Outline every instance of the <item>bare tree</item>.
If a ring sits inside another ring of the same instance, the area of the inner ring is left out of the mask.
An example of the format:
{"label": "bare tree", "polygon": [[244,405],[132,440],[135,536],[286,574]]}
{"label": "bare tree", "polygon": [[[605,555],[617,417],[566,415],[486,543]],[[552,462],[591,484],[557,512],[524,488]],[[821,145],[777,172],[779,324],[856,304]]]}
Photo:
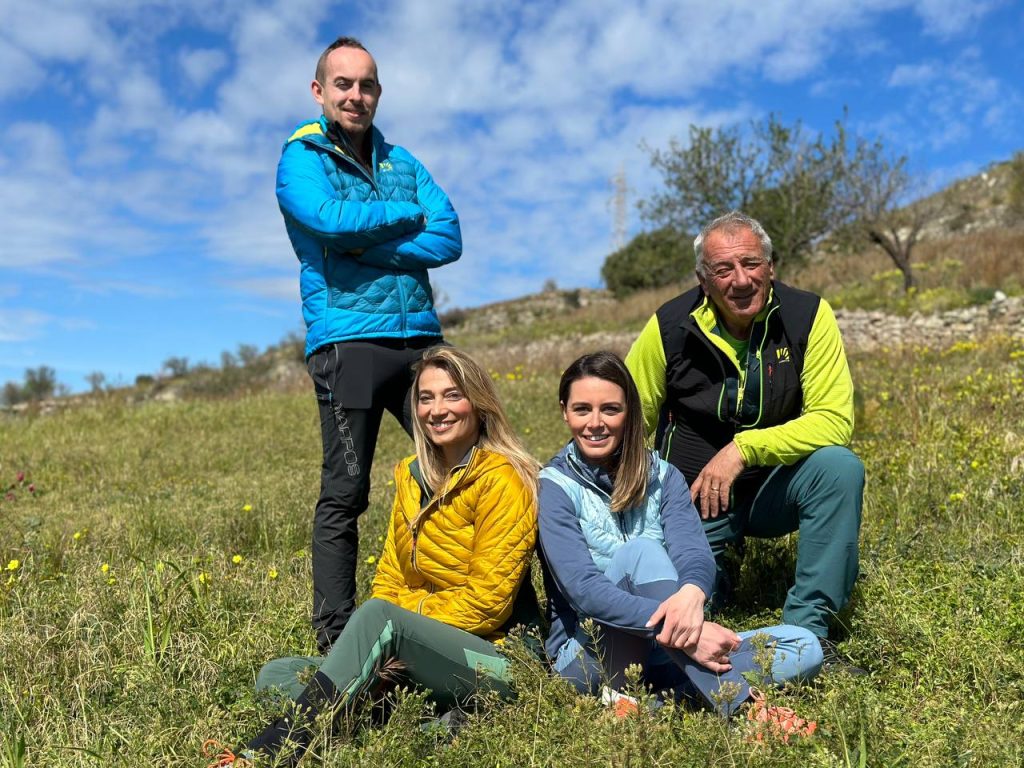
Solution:
{"label": "bare tree", "polygon": [[106,378],[105,374],[99,371],[94,371],[84,377],[86,381],[90,386],[90,390],[94,395],[102,392],[106,382]]}
{"label": "bare tree", "polygon": [[848,241],[868,243],[882,249],[902,274],[905,292],[917,286],[912,264],[913,251],[925,227],[945,213],[949,204],[947,195],[939,194],[921,198],[910,204],[911,199],[922,191],[922,184],[907,170],[907,156],[895,156],[885,151],[881,143],[858,139],[847,156],[847,171],[844,175],[844,193],[850,212],[842,234]]}

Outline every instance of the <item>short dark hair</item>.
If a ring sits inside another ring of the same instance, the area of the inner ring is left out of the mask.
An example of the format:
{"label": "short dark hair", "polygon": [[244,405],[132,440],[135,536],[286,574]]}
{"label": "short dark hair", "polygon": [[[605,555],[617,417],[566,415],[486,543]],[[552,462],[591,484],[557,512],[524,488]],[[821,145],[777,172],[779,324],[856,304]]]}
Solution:
{"label": "short dark hair", "polygon": [[356,38],[349,36],[340,36],[325,49],[319,58],[316,66],[315,75],[316,81],[322,83],[325,74],[326,64],[326,60],[330,53],[339,48],[343,47],[360,49],[369,53],[363,44]]}
{"label": "short dark hair", "polygon": [[563,409],[568,408],[572,384],[580,379],[592,377],[607,381],[618,386],[623,390],[625,398],[625,421],[621,445],[618,453],[613,492],[610,505],[612,512],[618,513],[642,503],[646,494],[651,457],[645,446],[642,406],[637,388],[629,371],[620,357],[615,353],[603,350],[581,356],[566,369],[561,378],[558,391],[560,403]]}

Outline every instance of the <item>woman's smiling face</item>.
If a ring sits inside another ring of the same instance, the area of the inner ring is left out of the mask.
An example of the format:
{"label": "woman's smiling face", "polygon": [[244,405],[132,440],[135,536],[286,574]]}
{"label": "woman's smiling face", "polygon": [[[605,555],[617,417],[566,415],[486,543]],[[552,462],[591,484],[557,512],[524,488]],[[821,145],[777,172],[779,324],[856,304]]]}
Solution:
{"label": "woman's smiling face", "polygon": [[573,382],[569,391],[568,402],[562,402],[563,416],[580,453],[588,463],[610,469],[614,458],[621,445],[626,419],[625,393],[621,387],[607,380],[595,377],[584,377]]}
{"label": "woman's smiling face", "polygon": [[447,465],[452,468],[478,440],[480,421],[475,408],[445,370],[435,367],[426,367],[420,372],[417,383],[417,400],[416,415],[423,427],[428,439],[442,450]]}

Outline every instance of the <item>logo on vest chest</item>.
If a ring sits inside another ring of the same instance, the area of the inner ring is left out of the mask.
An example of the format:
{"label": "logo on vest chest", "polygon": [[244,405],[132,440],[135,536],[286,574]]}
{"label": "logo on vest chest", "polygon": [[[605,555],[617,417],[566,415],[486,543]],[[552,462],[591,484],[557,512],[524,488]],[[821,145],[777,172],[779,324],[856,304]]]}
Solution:
{"label": "logo on vest chest", "polygon": [[386,160],[378,162],[378,171],[392,171],[393,167],[390,161]]}
{"label": "logo on vest chest", "polygon": [[788,347],[779,347],[775,349],[775,363],[780,364],[791,362],[790,351]]}

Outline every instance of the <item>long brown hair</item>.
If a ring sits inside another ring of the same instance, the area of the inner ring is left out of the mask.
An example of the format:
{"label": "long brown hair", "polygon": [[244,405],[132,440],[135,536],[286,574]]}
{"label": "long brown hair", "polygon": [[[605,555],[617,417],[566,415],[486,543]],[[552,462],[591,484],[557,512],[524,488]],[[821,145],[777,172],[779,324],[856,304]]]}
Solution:
{"label": "long brown hair", "polygon": [[416,378],[410,393],[410,405],[413,416],[413,432],[416,452],[423,478],[429,487],[436,493],[443,492],[448,472],[441,449],[430,440],[420,420],[415,417],[419,393],[419,377],[425,368],[436,368],[445,371],[456,386],[473,406],[480,423],[480,430],[477,447],[504,456],[513,467],[525,486],[535,498],[539,465],[526,449],[510,425],[507,416],[488,373],[466,353],[449,346],[437,346],[427,349],[415,368]]}
{"label": "long brown hair", "polygon": [[617,513],[640,504],[645,497],[651,461],[650,453],[645,447],[642,408],[638,392],[634,382],[622,359],[611,351],[599,351],[584,355],[573,362],[562,375],[559,386],[559,399],[563,410],[567,406],[572,384],[580,379],[592,377],[607,381],[618,386],[623,390],[625,398],[625,421],[620,449],[613,459],[616,463],[613,468],[614,484],[611,500],[611,511]]}

